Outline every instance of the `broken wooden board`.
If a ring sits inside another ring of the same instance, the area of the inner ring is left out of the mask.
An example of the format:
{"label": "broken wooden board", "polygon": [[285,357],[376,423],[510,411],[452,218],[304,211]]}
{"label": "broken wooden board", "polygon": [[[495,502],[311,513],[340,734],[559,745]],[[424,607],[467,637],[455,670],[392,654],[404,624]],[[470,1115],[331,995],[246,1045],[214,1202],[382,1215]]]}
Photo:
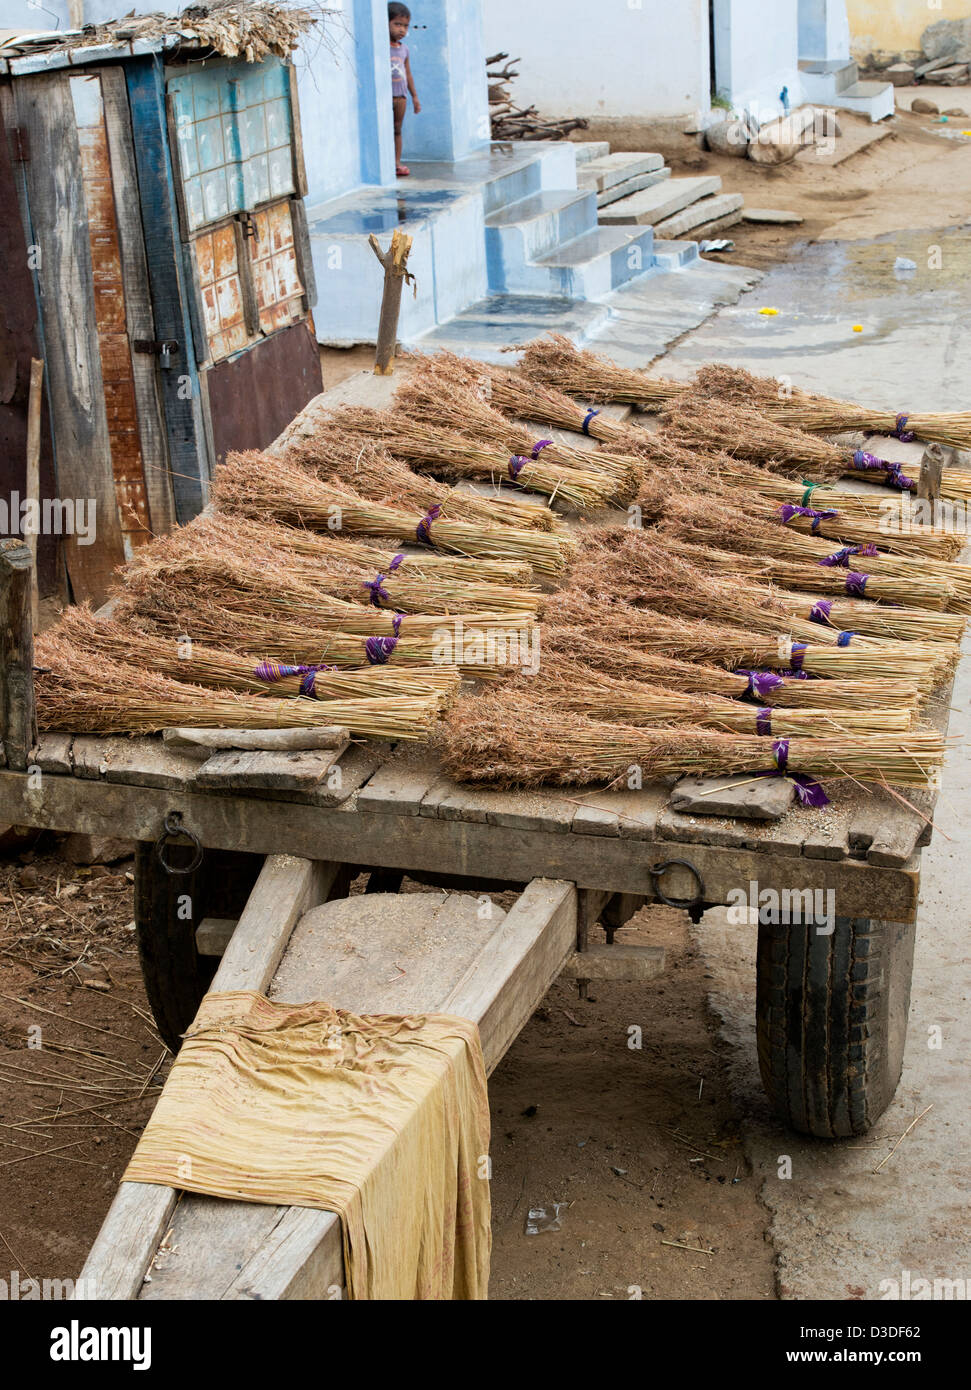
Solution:
{"label": "broken wooden board", "polygon": [[785,814],[795,795],[794,785],[787,779],[780,777],[753,778],[749,773],[730,777],[686,777],[681,779],[673,789],[670,802],[670,809],[683,815],[698,815],[763,820],[778,820]]}
{"label": "broken wooden board", "polygon": [[617,943],[612,945],[596,944],[581,952],[577,952],[567,961],[562,973],[565,978],[576,980],[609,980],[625,982],[640,982],[652,979],[663,972],[665,965],[665,948],[623,943]]}
{"label": "broken wooden board", "polygon": [[338,726],[322,726],[314,729],[303,727],[288,729],[218,729],[174,728],[163,731],[163,742],[175,751],[202,750],[211,755],[219,751],[290,752],[321,750],[344,750],[350,741],[349,729]]}

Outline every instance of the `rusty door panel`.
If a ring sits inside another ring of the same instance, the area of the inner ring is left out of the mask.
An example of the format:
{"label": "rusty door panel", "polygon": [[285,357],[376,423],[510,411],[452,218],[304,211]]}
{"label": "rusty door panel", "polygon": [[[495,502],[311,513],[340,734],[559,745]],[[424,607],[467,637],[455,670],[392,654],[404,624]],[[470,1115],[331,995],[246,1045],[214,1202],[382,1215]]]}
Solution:
{"label": "rusty door panel", "polygon": [[304,320],[265,339],[232,360],[219,363],[205,373],[217,465],[232,451],[263,448],[272,443],[307,403],[322,391],[319,349],[308,321]]}

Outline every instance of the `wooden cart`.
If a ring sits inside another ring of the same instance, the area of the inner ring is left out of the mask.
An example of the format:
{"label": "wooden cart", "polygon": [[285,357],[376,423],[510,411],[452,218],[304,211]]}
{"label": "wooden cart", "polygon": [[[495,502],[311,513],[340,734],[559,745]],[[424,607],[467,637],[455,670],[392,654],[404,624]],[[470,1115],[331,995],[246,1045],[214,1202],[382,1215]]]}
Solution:
{"label": "wooden cart", "polygon": [[[31,641],[24,578],[25,551],[0,547],[0,635],[6,638],[0,694],[7,768],[0,771],[0,822],[137,840],[136,923],[146,989],[161,1033],[175,1049],[207,988],[261,990],[291,1002],[317,998],[362,1012],[402,1011],[387,970],[347,982],[327,942],[309,954],[301,936],[309,907],[346,897],[353,877],[369,873],[368,892],[396,892],[403,878],[478,895],[520,889],[517,904],[482,935],[457,933],[438,951],[421,955],[403,935],[389,958],[422,986],[411,1004],[427,1011],[446,1008],[478,1021],[488,1068],[496,1066],[554,979],[648,979],[663,969],[663,950],[614,943],[614,935],[645,903],[675,903],[698,919],[706,909],[745,901],[760,905],[757,993],[759,1064],[771,1104],[794,1129],[828,1139],[864,1133],[887,1107],[899,1080],[906,1032],[922,848],[930,841],[934,796],[920,792],[912,810],[887,792],[836,783],[826,811],[792,808],[771,822],[680,813],[672,807],[673,780],[646,784],[640,790],[508,792],[475,789],[449,781],[429,750],[372,743],[299,754],[299,767],[286,755],[204,760],[159,738],[32,737]],[[250,1206],[124,1182],[83,1273],[108,1298],[292,1298],[340,1296],[343,1284],[339,1221],[323,1212]],[[949,702],[942,696],[928,714],[945,729]],[[188,1261],[165,1257],[174,1248],[193,1252]],[[741,912],[738,930],[755,930]]]}

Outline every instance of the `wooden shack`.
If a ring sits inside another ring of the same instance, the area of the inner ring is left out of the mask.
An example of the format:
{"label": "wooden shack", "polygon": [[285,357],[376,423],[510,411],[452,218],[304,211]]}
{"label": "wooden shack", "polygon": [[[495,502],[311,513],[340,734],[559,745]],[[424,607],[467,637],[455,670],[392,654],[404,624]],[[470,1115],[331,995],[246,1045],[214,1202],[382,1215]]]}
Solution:
{"label": "wooden shack", "polygon": [[[75,33],[0,35],[0,242],[9,288],[0,312],[0,496],[11,514],[25,494],[26,418],[31,356],[45,361],[45,390],[39,500],[50,502],[38,551],[42,593],[64,588],[75,600],[103,601],[114,568],[146,540],[194,517],[205,505],[212,469],[230,450],[265,447],[322,387],[311,314],[315,292],[303,200],[306,190],[291,49],[310,18],[273,4],[232,4],[181,17],[145,16]],[[17,515],[9,515],[7,532],[18,533]]]}

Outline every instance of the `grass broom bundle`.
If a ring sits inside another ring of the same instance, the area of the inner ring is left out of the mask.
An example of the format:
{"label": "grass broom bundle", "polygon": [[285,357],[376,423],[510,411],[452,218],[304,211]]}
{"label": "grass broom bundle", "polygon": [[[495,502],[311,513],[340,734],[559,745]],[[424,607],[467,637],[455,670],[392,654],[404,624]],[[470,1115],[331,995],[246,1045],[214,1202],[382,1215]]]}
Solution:
{"label": "grass broom bundle", "polygon": [[907,682],[878,680],[807,680],[762,672],[746,673],[642,651],[629,641],[608,641],[599,636],[596,626],[602,617],[598,605],[585,595],[569,590],[555,619],[544,622],[542,633],[544,663],[548,655],[583,664],[586,668],[623,680],[634,680],[666,689],[677,694],[717,695],[734,700],[750,699],[759,704],[804,709],[850,708],[879,710],[903,708],[916,709],[921,696],[916,685]]}
{"label": "grass broom bundle", "polygon": [[212,489],[215,508],[228,515],[239,515],[259,521],[276,521],[331,533],[367,535],[423,543],[437,549],[490,559],[509,559],[527,562],[538,573],[555,577],[563,574],[576,546],[568,537],[521,530],[500,525],[490,528],[414,513],[369,502],[349,489],[322,482],[301,469],[257,453],[233,454],[217,470]]}
{"label": "grass broom bundle", "polygon": [[636,680],[611,677],[586,666],[545,659],[539,676],[529,680],[530,693],[539,691],[541,699],[552,706],[608,722],[625,723],[639,728],[688,725],[769,737],[808,737],[861,733],[902,733],[913,727],[915,711],[912,706],[863,710],[837,707],[795,711],[750,705],[716,695],[685,694]]}
{"label": "grass broom bundle", "polygon": [[578,348],[565,335],[551,334],[526,346],[520,361],[520,371],[529,378],[572,396],[596,402],[628,404],[644,410],[661,408],[691,389],[691,384],[661,377],[651,377],[643,372],[620,367],[608,359]]}
{"label": "grass broom bundle", "polygon": [[456,696],[462,679],[454,668],[370,666],[358,671],[322,671],[269,680],[252,658],[194,643],[149,627],[127,625],[93,614],[87,604],[65,610],[56,627],[57,635],[113,664],[129,665],[185,683],[244,693],[293,698],[304,695],[321,700],[362,700],[438,694],[446,701]]}
{"label": "grass broom bundle", "polygon": [[[682,551],[665,547],[658,537],[641,531],[598,528],[586,534],[584,547],[571,575],[571,585],[595,594],[610,593],[635,606],[673,615],[708,619],[738,625],[753,631],[789,636],[791,640],[837,645],[840,633],[796,616],[779,601],[773,588],[735,579],[728,581],[713,576]],[[555,594],[546,606],[556,605]]]}
{"label": "grass broom bundle", "polygon": [[383,573],[364,566],[344,553],[341,542],[323,539],[312,558],[291,548],[287,540],[293,529],[244,521],[217,513],[206,513],[153,546],[144,547],[127,574],[136,576],[146,565],[151,569],[167,568],[202,574],[234,565],[240,588],[261,593],[268,581],[268,598],[273,603],[281,593],[286,606],[315,606],[322,594],[325,610],[333,599],[348,605],[412,614],[442,614],[477,611],[488,612],[535,613],[543,596],[536,590],[416,574],[401,560],[389,556]]}
{"label": "grass broom bundle", "polygon": [[[717,551],[728,551],[756,557],[763,574],[783,585],[820,593],[858,597],[862,588],[864,598],[909,606],[959,610],[958,566],[942,564],[939,572],[932,561],[913,561],[883,554],[865,554],[865,548],[844,547],[753,518],[744,512],[707,499],[673,497],[660,527],[661,535]],[[792,583],[784,575],[786,561],[799,566]],[[866,575],[865,585],[858,582],[859,575]]]}
{"label": "grass broom bundle", "polygon": [[862,635],[896,641],[915,641],[959,647],[967,621],[961,616],[849,599],[838,599],[820,604],[818,595],[797,593],[780,589],[775,591],[777,600],[788,612],[803,618],[816,614],[811,620],[815,625],[827,624],[837,631],[851,631]]}
{"label": "grass broom bundle", "polygon": [[371,501],[400,508],[409,507],[424,513],[437,504],[450,519],[490,526],[503,525],[548,531],[558,530],[558,519],[549,507],[525,499],[510,487],[497,489],[494,496],[484,497],[460,490],[417,473],[402,460],[380,449],[370,440],[342,430],[334,417],[322,421],[316,434],[302,437],[281,456],[287,464],[308,469],[323,481],[344,485]]}
{"label": "grass broom bundle", "polygon": [[193,642],[251,657],[256,663],[267,659],[293,666],[329,666],[359,668],[370,665],[453,667],[469,678],[490,680],[503,670],[532,663],[539,630],[531,618],[521,627],[513,627],[507,620],[490,630],[477,626],[477,614],[469,624],[444,615],[436,620],[437,625],[427,634],[372,637],[325,629],[309,615],[295,615],[288,619],[265,614],[258,608],[219,606],[204,589],[189,586],[162,594],[150,585],[136,596],[128,589],[115,610],[118,622],[138,627],[148,625],[175,638],[186,636]]}
{"label": "grass broom bundle", "polygon": [[542,457],[514,460],[500,447],[469,438],[454,429],[439,429],[398,413],[382,412],[362,407],[342,410],[335,424],[353,433],[380,442],[389,452],[414,464],[421,470],[440,474],[449,479],[474,479],[489,482],[507,478],[522,489],[539,493],[578,509],[602,507],[609,503],[614,483],[601,473],[561,467],[543,462]]}
{"label": "grass broom bundle", "polygon": [[793,643],[785,636],[776,637],[698,619],[682,618],[632,606],[607,599],[599,601],[599,630],[613,640],[625,640],[648,652],[680,659],[747,669],[796,670],[821,677],[901,680],[916,684],[923,694],[928,694],[944,679],[952,658],[951,649],[917,643],[876,643],[866,646],[836,647]]}
{"label": "grass broom bundle", "polygon": [[283,700],[219,692],[175,681],[131,665],[103,663],[98,653],[51,631],[37,641],[37,658],[43,669],[35,678],[38,725],[41,730],[74,733],[117,734],[154,733],[172,727],[269,729],[277,728],[320,727],[323,723],[348,727],[361,736],[398,740],[427,738],[437,720],[443,702],[440,694],[351,701],[334,700],[322,709],[309,700]]}
{"label": "grass broom bundle", "polygon": [[906,414],[824,397],[798,390],[782,392],[777,380],[757,377],[744,371],[712,365],[699,371],[695,387],[709,394],[740,400],[757,401],[759,410],[798,429],[825,434],[860,431],[893,437],[909,433],[924,441],[940,443],[962,449],[971,448],[971,412],[951,412]]}
{"label": "grass broom bundle", "polygon": [[616,783],[638,768],[644,780],[688,774],[719,775],[780,772],[780,764],[790,774],[812,777],[842,777],[901,786],[927,786],[943,765],[945,742],[937,732],[926,731],[870,736],[823,737],[782,743],[757,737],[688,729],[645,729],[590,720],[526,696],[515,700],[516,718],[510,718],[510,692],[505,689],[459,700],[444,718],[441,743],[444,770],[458,781],[508,787]]}
{"label": "grass broom bundle", "polygon": [[[642,466],[631,454],[586,450],[555,440],[539,440],[522,421],[540,422],[543,427],[558,426],[582,432],[585,414],[569,399],[550,392],[554,407],[549,412],[542,405],[542,389],[513,373],[495,372],[483,374],[482,365],[447,352],[423,360],[422,366],[395,395],[396,406],[406,414],[446,428],[453,427],[458,417],[463,432],[483,439],[498,440],[515,455],[529,457],[540,445],[544,461],[584,472],[608,473],[615,481],[614,501],[624,506],[634,498],[642,475]],[[601,435],[587,429],[597,439]]]}

